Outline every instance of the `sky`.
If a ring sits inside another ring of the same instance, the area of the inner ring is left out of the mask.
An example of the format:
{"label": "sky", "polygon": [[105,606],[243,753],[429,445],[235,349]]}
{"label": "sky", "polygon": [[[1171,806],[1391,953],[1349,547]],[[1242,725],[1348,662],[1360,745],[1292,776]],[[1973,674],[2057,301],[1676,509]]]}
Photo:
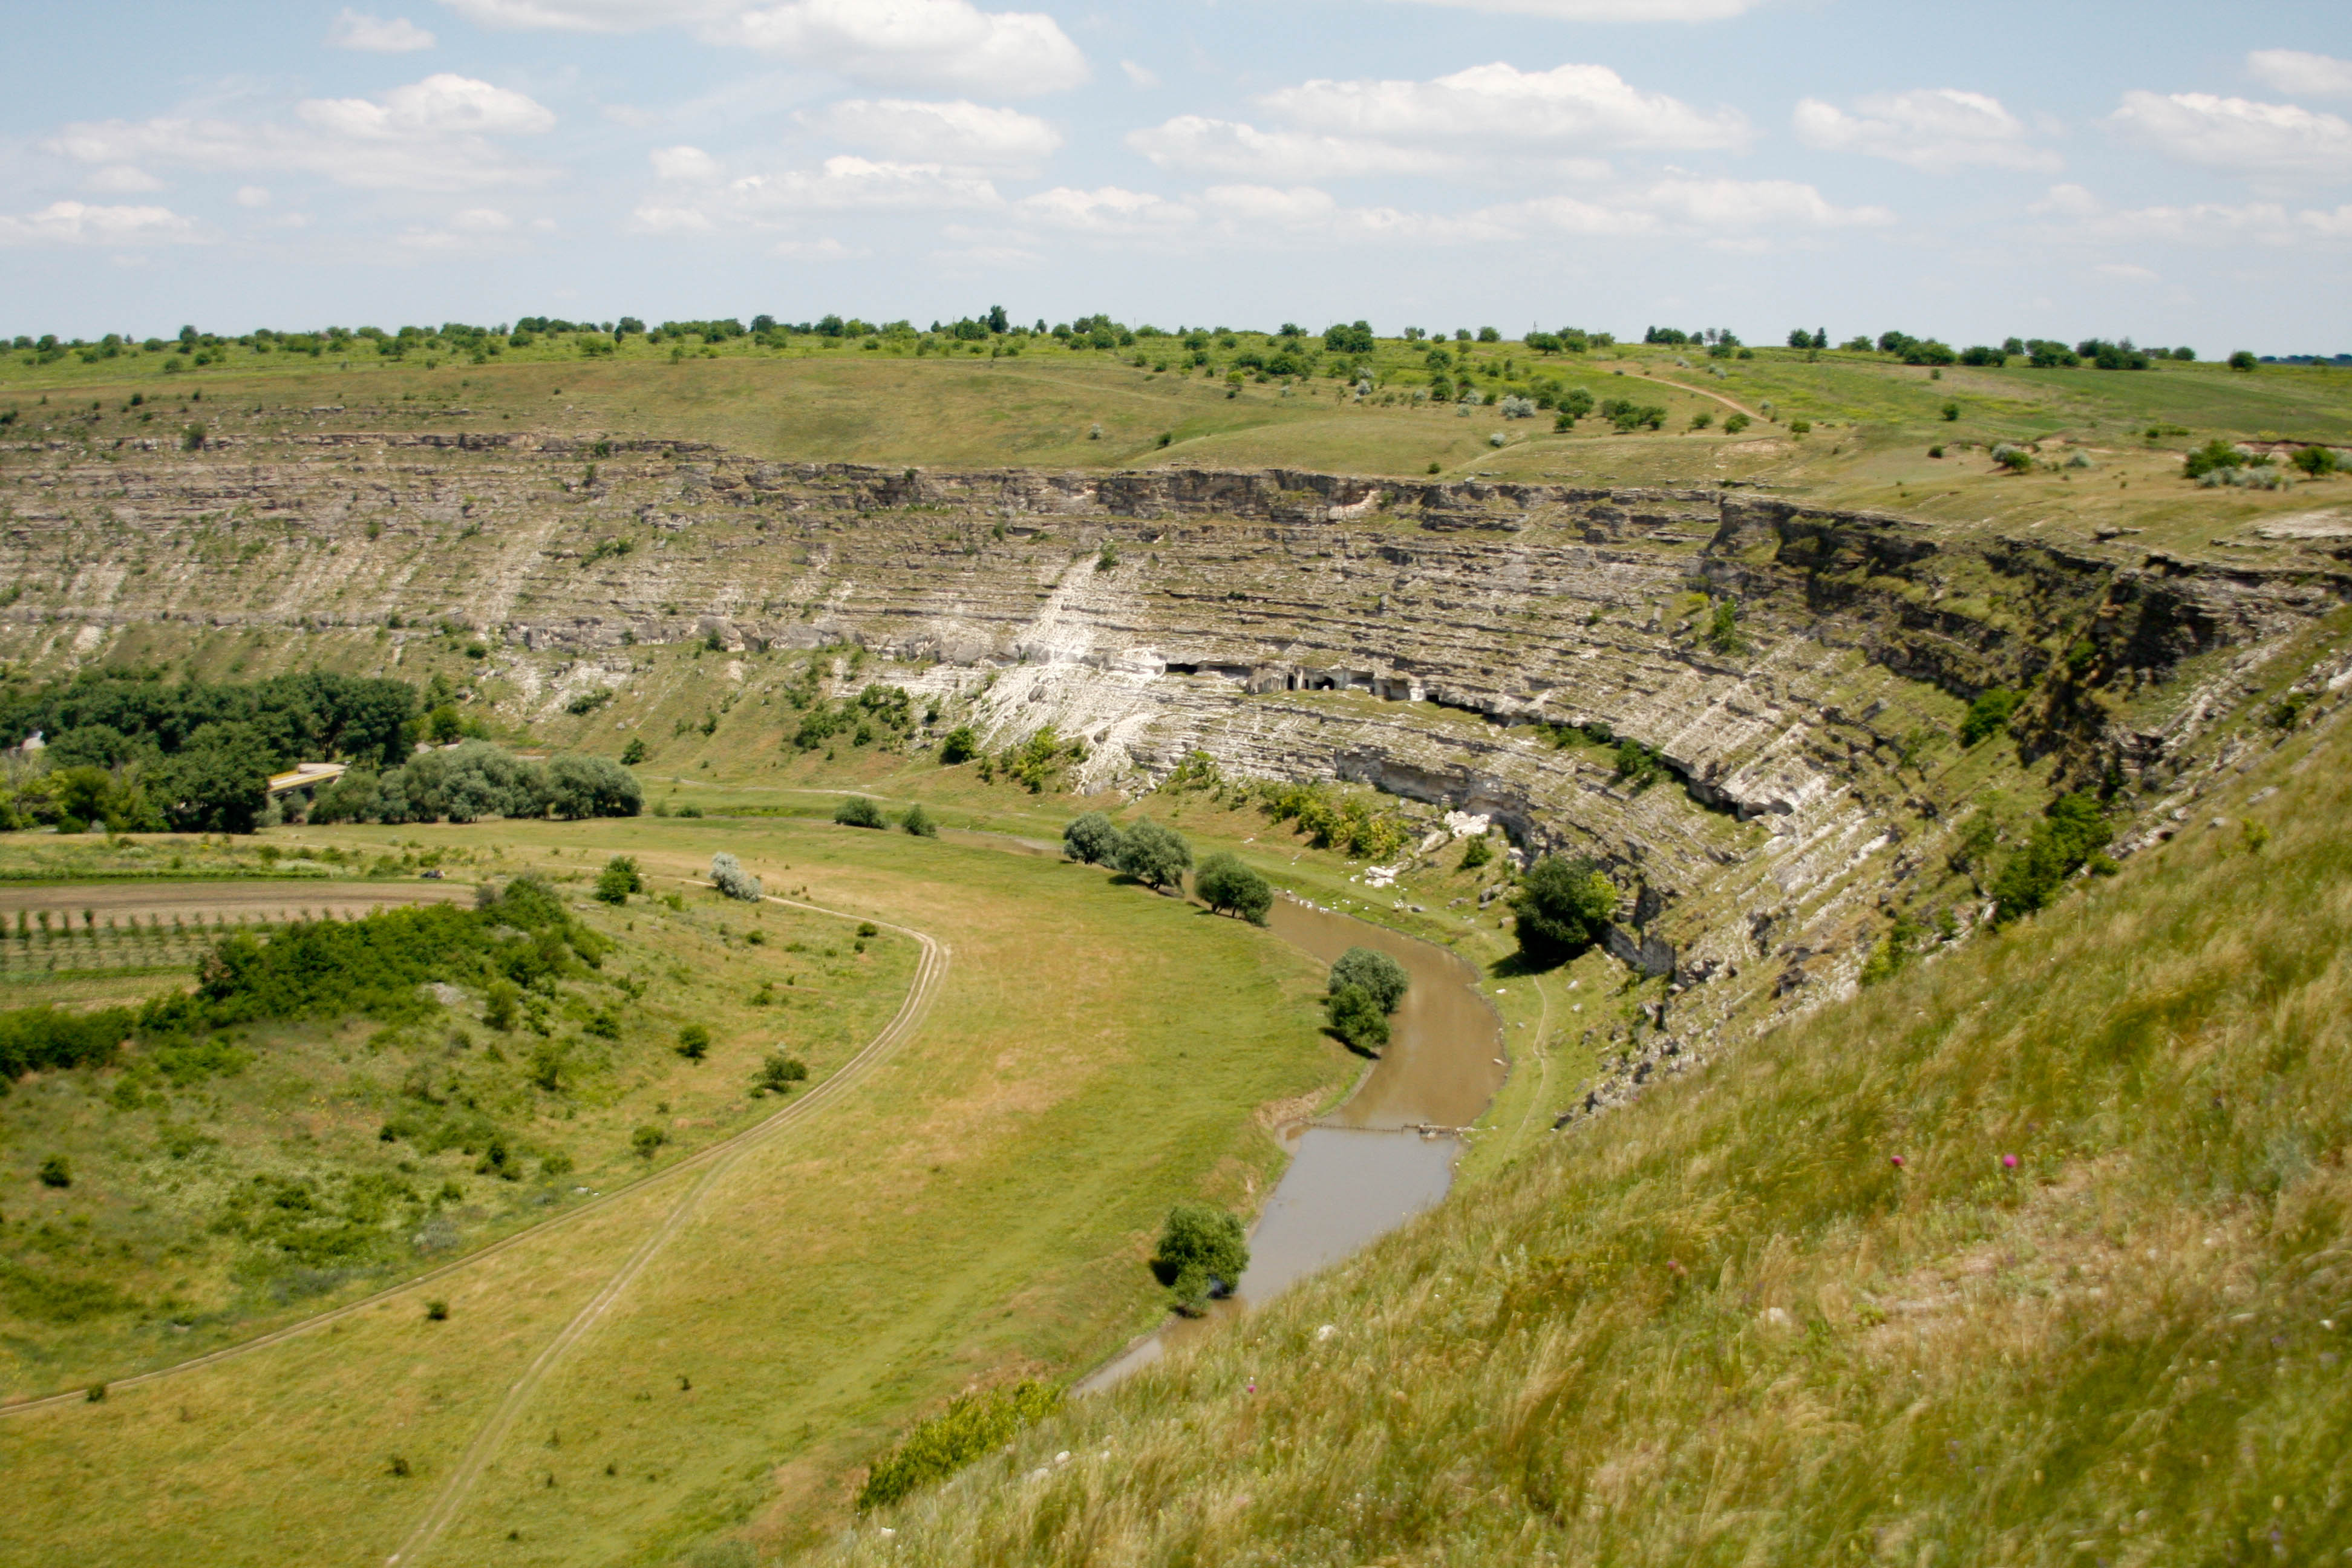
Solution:
{"label": "sky", "polygon": [[519,316],[951,319],[1001,303],[1024,322],[1105,311],[1131,324],[1404,328],[1722,328],[1776,343],[1793,327],[1996,342],[2011,334],[2282,353],[2352,352],[2352,7],[2340,0],[371,0],[370,5],[80,0],[16,8],[0,126],[0,335],[509,321]]}

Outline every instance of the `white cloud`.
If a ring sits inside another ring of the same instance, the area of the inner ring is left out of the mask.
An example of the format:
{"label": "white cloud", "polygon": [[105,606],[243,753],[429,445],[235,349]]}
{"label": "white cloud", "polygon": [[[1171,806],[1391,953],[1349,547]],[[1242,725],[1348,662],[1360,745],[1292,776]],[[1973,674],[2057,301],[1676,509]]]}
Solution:
{"label": "white cloud", "polygon": [[0,245],[43,243],[118,245],[194,240],[198,236],[195,222],[158,205],[95,205],[65,199],[25,216],[0,216]]}
{"label": "white cloud", "polygon": [[2336,181],[2352,178],[2352,121],[2288,104],[2270,104],[2200,93],[2160,95],[2146,91],[2131,91],[2107,122],[2117,133],[2179,162],[2260,178]]}
{"label": "white cloud", "polygon": [[1268,94],[1261,100],[1279,116],[1305,128],[1338,134],[1407,142],[1495,140],[1507,145],[1554,144],[1582,153],[1616,149],[1689,151],[1744,148],[1751,137],[1748,126],[1736,110],[1703,112],[1669,96],[1634,89],[1606,66],[1567,64],[1544,71],[1523,71],[1503,61],[1427,80],[1315,80]]}
{"label": "white cloud", "polygon": [[682,145],[653,151],[648,156],[658,178],[669,183],[712,184],[720,178],[721,171],[717,160],[701,149]]}
{"label": "white cloud", "polygon": [[1882,206],[1841,208],[1829,202],[1811,184],[1781,180],[1751,181],[1674,179],[1658,183],[1641,195],[1641,203],[1663,214],[1682,218],[1704,232],[1781,227],[1819,229],[1886,226],[1895,222],[1895,215]]}
{"label": "white cloud", "polygon": [[351,99],[306,100],[298,106],[297,114],[310,123],[345,136],[377,139],[404,135],[544,132],[555,124],[552,113],[524,94],[451,73],[437,73],[423,80],[393,89],[378,100]]}
{"label": "white cloud", "polygon": [[1141,89],[1150,89],[1158,88],[1160,84],[1159,77],[1149,68],[1131,60],[1122,59],[1119,63],[1121,70],[1127,77],[1132,86]]}
{"label": "white cloud", "polygon": [[2159,274],[2145,267],[2129,263],[2102,263],[2091,268],[2098,276],[2125,281],[2146,282],[2160,280]]}
{"label": "white cloud", "polygon": [[543,132],[554,123],[554,115],[522,93],[444,72],[374,99],[310,100],[295,106],[299,125],[210,119],[160,118],[142,121],[112,121],[68,124],[46,148],[85,163],[161,163],[226,172],[278,169],[321,174],[340,184],[367,188],[453,190],[543,181],[551,171],[519,161],[488,137]]}
{"label": "white cloud", "polygon": [[2352,238],[2352,204],[2331,209],[2293,209],[2275,202],[2158,205],[2131,209],[2112,208],[2084,186],[2069,184],[2052,187],[2045,199],[2029,208],[2057,237],[2105,244],[2160,242],[2229,247],[2252,246],[2277,248],[2310,242]]}
{"label": "white cloud", "polygon": [[1045,121],[1010,109],[983,106],[966,100],[934,102],[886,99],[848,100],[802,117],[803,121],[843,141],[901,160],[976,167],[1028,168],[1044,160],[1063,143],[1062,134]]}
{"label": "white cloud", "polygon": [[495,209],[478,207],[462,210],[454,215],[450,221],[451,228],[468,234],[492,234],[508,232],[515,226],[509,215]]}
{"label": "white cloud", "polygon": [[1851,114],[1822,100],[1802,100],[1794,111],[1794,127],[1800,142],[1820,150],[1854,153],[1893,160],[1930,173],[1947,173],[1970,164],[2035,170],[2053,170],[2061,162],[2053,152],[2032,145],[2027,127],[1993,97],[1942,88],[1873,95],[1860,100]]}
{"label": "white cloud", "polygon": [[1758,8],[1765,0],[1421,0],[1421,3],[1579,22],[1630,23],[1693,22],[1727,19]]}
{"label": "white cloud", "polygon": [[751,47],[866,81],[961,89],[997,96],[1023,96],[1073,88],[1088,79],[1084,57],[1051,16],[1037,13],[983,13],[966,0],[793,0],[789,4],[744,13],[729,30]]}
{"label": "white cloud", "polygon": [[129,163],[113,163],[96,168],[83,182],[89,189],[115,194],[142,193],[163,189],[163,182],[142,169]]}
{"label": "white cloud", "polygon": [[649,203],[639,206],[632,212],[629,226],[635,232],[660,235],[712,232],[716,226],[712,219],[699,209],[687,206]]}
{"label": "white cloud", "polygon": [[984,12],[966,0],[793,0],[767,6],[745,5],[739,0],[447,0],[462,15],[488,26],[620,33],[664,26],[687,26],[708,42],[750,47],[877,85],[944,89],[1000,96],[1021,96],[1073,88],[1088,79],[1084,56],[1051,16],[1031,12]]}
{"label": "white cloud", "polygon": [[1190,207],[1153,195],[1107,185],[1091,191],[1060,186],[1024,198],[1015,205],[1020,216],[1062,228],[1096,233],[1163,232],[1192,223],[1198,215]]}
{"label": "white cloud", "polygon": [[860,247],[852,247],[833,237],[827,237],[813,240],[788,240],[772,247],[769,254],[781,258],[807,261],[833,261],[866,258],[872,255],[872,251]]}
{"label": "white cloud", "polygon": [[267,188],[257,185],[248,184],[238,188],[233,197],[238,205],[250,209],[267,206],[271,201],[271,193]]}
{"label": "white cloud", "polygon": [[481,26],[505,29],[614,33],[641,30],[665,25],[713,24],[742,11],[742,5],[724,0],[445,0],[451,9]]}
{"label": "white cloud", "polygon": [[2275,90],[2294,95],[2316,97],[2352,97],[2352,61],[2292,49],[2254,50],[2247,58],[2247,68],[2256,79]]}
{"label": "white cloud", "polygon": [[331,47],[367,52],[399,53],[426,49],[435,46],[435,35],[403,17],[385,19],[347,8],[335,18],[326,40]]}
{"label": "white cloud", "polygon": [[1129,133],[1127,144],[1161,167],[1273,181],[1293,181],[1389,174],[1434,174],[1457,165],[1457,157],[1425,148],[1402,147],[1374,140],[1284,131],[1265,132],[1245,123],[1187,115]]}
{"label": "white cloud", "polygon": [[790,171],[772,175],[753,175],[736,181],[728,190],[742,208],[835,209],[991,207],[1001,205],[1001,199],[989,179],[946,169],[939,164],[875,161],[850,155],[829,157],[816,171]]}

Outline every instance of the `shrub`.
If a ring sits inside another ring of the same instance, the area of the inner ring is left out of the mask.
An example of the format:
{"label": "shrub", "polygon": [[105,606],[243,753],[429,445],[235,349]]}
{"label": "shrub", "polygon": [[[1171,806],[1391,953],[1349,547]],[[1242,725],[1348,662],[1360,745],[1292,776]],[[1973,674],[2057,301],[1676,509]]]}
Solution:
{"label": "shrub", "polygon": [[677,1034],[676,1048],[677,1054],[691,1061],[700,1061],[708,1056],[711,1042],[710,1031],[701,1024],[690,1024],[681,1027]]}
{"label": "shrub", "polygon": [[1244,1227],[1237,1215],[1207,1205],[1180,1203],[1170,1210],[1150,1266],[1156,1279],[1171,1289],[1177,1310],[1197,1314],[1211,1294],[1235,1288],[1250,1259]]}
{"label": "shrub", "polygon": [[1192,863],[1190,848],[1183,837],[1171,829],[1145,819],[1120,833],[1112,860],[1118,868],[1157,889],[1177,883]]}
{"label": "shrub", "polygon": [[1610,879],[1590,859],[1546,856],[1530,868],[1519,891],[1512,900],[1521,959],[1536,966],[1549,967],[1582,953],[1597,940],[1613,914],[1619,891]]}
{"label": "shrub", "polygon": [[1949,400],[1943,405],[1940,411],[1942,418],[1947,422],[1956,422],[1960,416],[1961,407],[1956,400]]}
{"label": "shrub", "polygon": [[2064,880],[2087,865],[2099,871],[2112,871],[2115,864],[2102,852],[2112,838],[2112,827],[2103,819],[2095,797],[2078,791],[2055,800],[2033,830],[2029,843],[2005,864],[1992,889],[1996,921],[2004,923],[2018,917],[2047,907],[2056,897]]}
{"label": "shrub", "polygon": [[1410,976],[1403,967],[1391,957],[1377,950],[1359,945],[1349,948],[1331,967],[1327,990],[1332,996],[1349,987],[1364,990],[1384,1016],[1395,1013],[1410,986]]}
{"label": "shrub", "polygon": [[43,1161],[37,1169],[37,1178],[43,1185],[55,1189],[68,1188],[73,1184],[69,1164],[64,1156],[53,1153]]}
{"label": "shrub", "polygon": [[1329,1027],[1332,1033],[1350,1047],[1364,1053],[1375,1052],[1387,1045],[1391,1037],[1390,1020],[1375,997],[1362,986],[1346,985],[1328,994],[1325,1003]]}
{"label": "shrub", "polygon": [[611,858],[599,875],[593,894],[598,900],[613,905],[625,904],[628,896],[644,892],[644,881],[637,863],[633,857],[615,856]]}
{"label": "shrub", "polygon": [[623,765],[632,767],[642,763],[647,756],[647,749],[642,738],[632,738],[623,751],[620,760]]}
{"label": "shrub", "polygon": [[782,1095],[789,1093],[792,1085],[806,1080],[810,1073],[804,1062],[779,1051],[766,1058],[754,1078],[752,1091],[755,1096],[769,1093]]}
{"label": "shrub", "polygon": [[1493,858],[1493,847],[1490,840],[1486,835],[1479,835],[1469,839],[1465,844],[1459,868],[1465,870],[1475,870],[1490,863]]}
{"label": "shrub", "polygon": [[2021,473],[2031,470],[2035,457],[2032,449],[2007,443],[2000,443],[1993,447],[1990,456],[1996,466],[2013,473]]}
{"label": "shrub", "polygon": [[1229,852],[1218,852],[1202,860],[1195,882],[1197,892],[1213,911],[1232,913],[1260,926],[1266,924],[1273,897],[1272,889],[1265,879]]}
{"label": "shrub", "polygon": [[2322,446],[2307,446],[2296,451],[2292,459],[2294,465],[2310,478],[2318,479],[2336,471],[2342,466],[2340,458],[2333,448]]}
{"label": "shrub", "polygon": [[871,799],[858,795],[852,795],[841,802],[833,814],[833,820],[841,826],[880,830],[887,826],[884,814]]}
{"label": "shrub", "polygon": [[16,1079],[32,1070],[64,1068],[101,1064],[110,1059],[120,1043],[132,1033],[137,1018],[130,1009],[115,1007],[87,1014],[70,1013],[45,1006],[0,1012],[0,1082]]}
{"label": "shrub", "polygon": [[2257,358],[2251,351],[2241,350],[2232,353],[2228,358],[2227,363],[2231,372],[2252,373],[2259,363]]}
{"label": "shrub", "polygon": [[[445,1321],[449,1318],[450,1310],[447,1301],[438,1299],[427,1300],[425,1306],[425,1318],[431,1321]],[[404,1466],[395,1473],[406,1474]]]}
{"label": "shrub", "polygon": [[897,1447],[872,1466],[856,1500],[861,1511],[896,1503],[919,1489],[938,1482],[968,1464],[1006,1447],[1021,1429],[1050,1415],[1062,1400],[1059,1388],[1028,1380],[1013,1387],[957,1396],[945,1412],[919,1423]]}
{"label": "shrub", "polygon": [[546,763],[544,790],[548,808],[556,817],[573,819],[637,816],[642,809],[642,789],[636,779],[623,765],[606,757],[559,755]]}
{"label": "shrub", "polygon": [[1748,428],[1752,422],[1748,416],[1743,413],[1733,413],[1725,418],[1723,427],[1727,434],[1737,435]]}
{"label": "shrub", "polygon": [[2248,462],[2248,456],[2229,441],[2218,437],[2186,454],[2183,466],[2184,476],[2197,479],[2220,469],[2242,468]]}
{"label": "shrub", "polygon": [[1744,652],[1747,647],[1746,639],[1738,627],[1740,613],[1737,599],[1724,598],[1714,605],[1706,636],[1707,644],[1716,653],[1727,655]]}
{"label": "shrub", "polygon": [[758,901],[764,894],[761,879],[744,870],[737,858],[726,851],[714,853],[711,865],[710,879],[717,889],[729,898],[743,901]]}
{"label": "shrub", "polygon": [[1964,747],[1972,747],[1983,740],[2004,730],[2023,699],[2022,694],[2002,688],[1991,688],[1979,694],[1972,701],[1960,729],[1960,739]]}
{"label": "shrub", "polygon": [[650,1161],[660,1147],[667,1142],[667,1135],[662,1129],[650,1125],[640,1125],[633,1133],[631,1139],[632,1151],[639,1157]]}
{"label": "shrub", "polygon": [[1537,405],[1532,399],[1523,395],[1508,395],[1502,398],[1498,406],[1502,416],[1507,419],[1530,418],[1537,414]]}
{"label": "shrub", "polygon": [[1075,819],[1066,826],[1063,836],[1066,858],[1086,864],[1115,863],[1120,831],[1106,815],[1100,812],[1089,812]]}
{"label": "shrub", "polygon": [[1810,434],[1812,426],[1809,420],[1799,418],[1790,420],[1789,426],[1790,434],[1795,437],[1802,437]]}
{"label": "shrub", "polygon": [[936,821],[922,805],[917,803],[910,805],[900,818],[900,826],[907,834],[920,837],[936,837],[939,830]]}

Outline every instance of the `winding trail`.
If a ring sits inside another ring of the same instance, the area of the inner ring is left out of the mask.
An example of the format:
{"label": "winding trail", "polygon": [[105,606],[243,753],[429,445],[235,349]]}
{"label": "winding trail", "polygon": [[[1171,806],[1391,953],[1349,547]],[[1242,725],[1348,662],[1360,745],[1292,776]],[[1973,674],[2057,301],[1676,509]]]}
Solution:
{"label": "winding trail", "polygon": [[[671,1213],[667,1223],[652,1234],[567,1329],[527,1370],[517,1392],[532,1388],[562,1351],[580,1338],[637,1274],[691,1213],[713,1183],[747,1151],[822,1109],[903,1044],[948,972],[948,947],[920,931],[879,921],[874,923],[914,939],[922,949],[922,960],[915,968],[915,983],[886,1026],[829,1079],[774,1114],[666,1168],[593,1197],[579,1206],[514,1232],[476,1251],[411,1277],[356,1300],[247,1340],[181,1361],[107,1383],[108,1393],[130,1389],[238,1359],[342,1321],[462,1270],[571,1223],[654,1185],[701,1167],[703,1173]],[[0,1405],[0,1418],[86,1404],[90,1399],[83,1388]],[[769,897],[766,900],[844,920],[871,919],[790,898]],[[520,1404],[511,1395],[507,1404]],[[506,1405],[501,1405],[501,1417],[506,1417]]]}
{"label": "winding trail", "polygon": [[[899,1010],[879,1034],[845,1065],[798,1100],[749,1130],[696,1156],[702,1174],[597,1292],[530,1363],[478,1431],[429,1508],[387,1560],[387,1564],[413,1563],[429,1550],[459,1511],[483,1470],[550,1371],[592,1331],[663,1248],[688,1223],[703,1200],[747,1152],[814,1115],[867,1077],[912,1035],[947,973],[950,950],[927,933],[877,920],[883,928],[913,938],[922,950],[915,981]],[[765,901],[844,919],[861,918],[818,905],[764,894]]]}

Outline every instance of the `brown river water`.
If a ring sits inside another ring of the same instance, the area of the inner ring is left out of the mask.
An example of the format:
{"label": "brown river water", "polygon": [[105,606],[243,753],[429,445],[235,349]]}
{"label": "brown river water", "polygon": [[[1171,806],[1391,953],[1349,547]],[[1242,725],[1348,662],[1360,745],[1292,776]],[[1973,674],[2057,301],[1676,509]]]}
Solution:
{"label": "brown river water", "polygon": [[1284,1130],[1293,1160],[1268,1199],[1250,1239],[1251,1259],[1234,1296],[1200,1320],[1173,1319],[1075,1385],[1079,1394],[1107,1389],[1226,1318],[1265,1301],[1301,1279],[1347,1257],[1444,1198],[1462,1148],[1454,1131],[1474,1122],[1502,1086],[1507,1072],[1501,1018],[1479,990],[1477,971],[1456,953],[1327,910],[1281,898],[1269,913],[1273,931],[1327,964],[1356,944],[1378,949],[1403,964],[1412,983],[1392,1022],[1392,1040],[1345,1102],[1318,1121]]}

